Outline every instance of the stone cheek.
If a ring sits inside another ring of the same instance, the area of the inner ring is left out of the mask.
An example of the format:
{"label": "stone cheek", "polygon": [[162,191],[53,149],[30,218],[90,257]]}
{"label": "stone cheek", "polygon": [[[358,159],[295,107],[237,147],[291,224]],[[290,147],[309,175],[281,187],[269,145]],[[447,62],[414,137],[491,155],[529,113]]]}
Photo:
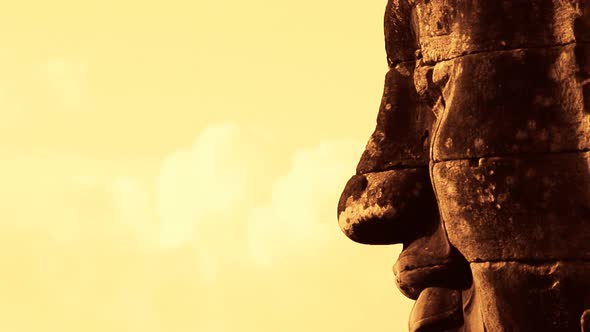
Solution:
{"label": "stone cheek", "polygon": [[590,222],[590,180],[589,172],[590,152],[573,153],[529,155],[531,156],[484,158],[477,160],[459,160],[436,163],[433,167],[433,178],[441,215],[451,244],[459,250],[469,262],[512,260],[555,260],[590,259],[590,233],[588,229]]}
{"label": "stone cheek", "polygon": [[446,105],[443,115],[439,118],[432,145],[434,161],[513,155],[524,153],[547,153],[585,150],[590,148],[590,113],[584,108],[589,99],[588,88],[582,85],[580,76],[590,74],[587,65],[579,69],[575,45],[548,48],[495,52],[461,57],[436,66],[434,70],[445,70],[449,78],[443,90],[443,95]]}

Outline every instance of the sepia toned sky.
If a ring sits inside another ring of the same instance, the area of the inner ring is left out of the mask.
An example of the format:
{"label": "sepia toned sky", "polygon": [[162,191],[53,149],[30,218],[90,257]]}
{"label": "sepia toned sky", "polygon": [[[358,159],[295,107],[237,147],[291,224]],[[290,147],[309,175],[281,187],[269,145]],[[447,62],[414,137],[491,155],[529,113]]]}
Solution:
{"label": "sepia toned sky", "polygon": [[172,332],[327,331],[405,331],[412,303],[398,292],[391,268],[401,247],[366,247],[349,241],[337,228],[336,204],[345,182],[352,174],[375,123],[386,67],[382,27],[385,0],[359,1],[196,0],[140,1],[38,1],[25,0],[6,3],[0,13],[0,148],[2,152],[0,196],[0,260],[2,275],[0,286],[0,331]]}

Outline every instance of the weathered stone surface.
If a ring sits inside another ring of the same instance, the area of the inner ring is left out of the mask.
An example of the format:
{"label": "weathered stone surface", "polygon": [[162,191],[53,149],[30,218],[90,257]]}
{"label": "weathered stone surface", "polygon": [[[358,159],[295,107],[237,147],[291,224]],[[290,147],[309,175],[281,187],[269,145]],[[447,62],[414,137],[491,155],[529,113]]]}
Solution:
{"label": "weathered stone surface", "polygon": [[433,176],[442,219],[445,223],[449,240],[470,262],[495,260],[590,259],[590,168],[590,152],[579,153],[545,154],[516,157],[503,157],[485,158],[473,161],[463,160],[441,162],[434,165]]}
{"label": "weathered stone surface", "polygon": [[385,30],[385,41],[388,63],[391,67],[395,67],[400,61],[411,61],[416,59],[418,55],[419,47],[415,32],[413,31],[412,22],[412,16],[413,6],[406,0],[392,0],[387,3],[384,22]]}
{"label": "weathered stone surface", "polygon": [[470,55],[435,66],[435,75],[448,77],[443,92],[446,107],[439,119],[433,142],[434,161],[510,155],[522,153],[576,151],[590,148],[590,114],[584,107],[584,97],[578,75],[588,75],[590,71],[579,71],[573,45],[538,49],[525,49]]}
{"label": "weathered stone surface", "polygon": [[378,116],[376,128],[370,139],[357,167],[357,173],[360,174],[404,167],[428,166],[429,154],[429,137],[434,119],[433,111],[420,102],[421,98],[416,91],[414,79],[414,62],[400,64],[390,70],[386,76],[385,88]]}
{"label": "weathered stone surface", "polygon": [[386,50],[389,68],[376,128],[357,167],[357,173],[346,185],[338,206],[339,224],[344,233],[355,241],[368,244],[403,243],[404,248],[393,268],[398,288],[408,297],[417,300],[410,318],[410,331],[580,331],[590,331],[590,80],[590,0],[389,0],[385,17]]}
{"label": "weathered stone surface", "polygon": [[478,291],[476,295],[481,303],[480,307],[487,331],[507,331],[514,326],[514,330],[531,331],[580,331],[580,320],[584,311],[590,302],[590,262],[574,261],[526,263],[516,262],[490,262],[471,264],[475,286]]}
{"label": "weathered stone surface", "polygon": [[338,208],[339,225],[345,234],[354,241],[367,244],[386,244],[399,243],[428,227],[438,220],[438,211],[429,178],[427,167],[411,169],[402,169],[358,175],[353,176],[348,182],[341,196]]}
{"label": "weathered stone surface", "polygon": [[428,63],[434,63],[468,54],[507,49],[542,47],[570,43],[576,40],[574,32],[574,22],[580,15],[580,9],[577,1],[519,0],[506,1],[472,0],[415,0],[416,29],[424,61]]}

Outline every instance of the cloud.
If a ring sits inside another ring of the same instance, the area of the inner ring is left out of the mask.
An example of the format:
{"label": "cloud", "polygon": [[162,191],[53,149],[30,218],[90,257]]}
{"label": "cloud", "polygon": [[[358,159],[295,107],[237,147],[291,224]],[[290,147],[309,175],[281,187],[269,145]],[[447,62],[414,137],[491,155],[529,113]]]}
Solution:
{"label": "cloud", "polygon": [[[288,172],[273,184],[271,199],[266,205],[253,209],[249,217],[249,249],[256,262],[263,265],[271,264],[273,256],[284,254],[292,255],[305,250],[314,251],[330,240],[340,235],[335,222],[336,206],[343,186],[354,171],[354,167],[364,146],[358,142],[339,140],[324,142],[314,147],[303,149],[295,153],[291,166]],[[304,242],[305,249],[301,248]]]}
{"label": "cloud", "polygon": [[64,107],[69,110],[76,110],[80,107],[82,96],[82,87],[87,71],[87,65],[84,63],[71,61],[61,58],[55,58],[46,62],[45,67],[45,71],[53,91]]}
{"label": "cloud", "polygon": [[[160,239],[163,247],[173,247],[192,242],[199,250],[219,254],[226,250],[220,247],[242,245],[254,260],[262,264],[269,263],[270,253],[279,250],[289,250],[302,241],[306,241],[311,246],[339,234],[334,223],[336,205],[343,185],[354,171],[354,167],[363,147],[362,143],[342,140],[327,141],[313,147],[302,149],[294,154],[290,167],[286,173],[277,178],[268,175],[276,162],[269,148],[270,139],[259,132],[229,124],[207,127],[190,147],[177,151],[163,161],[159,178],[159,195]],[[255,199],[268,196],[267,200]],[[213,237],[216,243],[211,243]]]}
{"label": "cloud", "polygon": [[[261,132],[224,123],[206,128],[190,146],[175,152],[163,160],[157,178],[123,172],[121,163],[103,164],[66,160],[52,166],[45,162],[45,172],[32,172],[43,159],[26,160],[13,165],[14,170],[32,167],[24,179],[14,179],[13,172],[6,172],[4,181],[13,186],[6,193],[7,205],[14,206],[12,221],[29,212],[26,218],[38,222],[37,230],[17,223],[3,227],[2,238],[8,249],[0,258],[13,262],[3,292],[8,294],[1,308],[13,318],[1,323],[0,330],[15,330],[32,311],[38,319],[25,326],[25,330],[39,330],[38,326],[68,326],[67,331],[91,326],[96,331],[297,331],[405,330],[411,304],[396,291],[390,267],[397,251],[389,247],[371,247],[358,245],[347,239],[338,228],[335,211],[338,197],[362,150],[361,142],[333,140],[297,150],[286,159],[276,154],[275,143]],[[24,284],[32,293],[25,296],[11,288],[16,283]],[[31,197],[46,203],[46,208],[30,205]],[[31,308],[30,298],[35,298],[36,307]]]}
{"label": "cloud", "polygon": [[[192,266],[186,276],[195,289],[188,287],[180,293],[177,280],[161,290],[167,294],[198,294],[198,299],[189,295],[183,300],[200,306],[199,330],[207,331],[226,330],[254,330],[313,331],[332,330],[355,331],[369,326],[375,331],[405,329],[410,307],[395,290],[390,264],[395,260],[395,251],[388,247],[377,248],[358,245],[347,239],[339,230],[336,218],[336,208],[340,193],[351,174],[363,149],[363,142],[343,140],[331,140],[298,150],[291,155],[288,167],[280,172],[270,171],[282,160],[273,153],[273,140],[256,131],[230,124],[209,126],[197,138],[193,144],[170,155],[161,164],[158,187],[161,250],[168,253],[168,260],[184,258],[168,266],[176,271],[169,276],[165,270],[158,272],[167,278],[178,275],[178,264]],[[180,314],[162,317],[164,325],[190,319]]]}
{"label": "cloud", "polygon": [[[221,124],[208,127],[201,133],[192,146],[175,152],[166,158],[162,163],[158,183],[158,211],[160,222],[160,241],[162,246],[172,248],[194,241],[199,247],[211,250],[224,251],[219,245],[213,242],[212,238],[229,241],[234,236],[238,236],[237,232],[240,227],[245,227],[244,211],[258,199],[269,183],[268,158],[269,151],[264,148],[271,143],[261,133],[229,124]],[[206,248],[202,243],[210,243]]]}
{"label": "cloud", "polygon": [[136,240],[153,242],[155,230],[152,203],[152,198],[148,189],[141,179],[136,178],[129,176],[123,176],[113,179],[107,189],[112,200],[112,207],[114,214],[120,222],[119,228],[127,228],[129,234],[132,234]]}

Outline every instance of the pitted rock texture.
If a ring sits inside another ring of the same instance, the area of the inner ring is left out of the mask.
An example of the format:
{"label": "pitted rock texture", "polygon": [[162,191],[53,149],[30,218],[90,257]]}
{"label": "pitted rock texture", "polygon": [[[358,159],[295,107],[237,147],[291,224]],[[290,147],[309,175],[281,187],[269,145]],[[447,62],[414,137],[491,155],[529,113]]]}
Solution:
{"label": "pitted rock texture", "polygon": [[590,152],[543,154],[514,157],[499,157],[483,158],[476,161],[460,160],[436,163],[432,172],[442,217],[445,223],[449,240],[470,262],[508,260],[562,260],[575,259],[590,260],[590,178],[589,174]]}
{"label": "pitted rock texture", "polygon": [[484,320],[485,325],[488,331],[509,331],[513,327],[520,327],[520,331],[581,331],[580,320],[590,301],[590,262],[586,261],[542,262],[491,262],[471,264],[475,287],[478,291],[477,295]]}
{"label": "pitted rock texture", "polygon": [[386,244],[403,243],[404,248],[393,268],[398,288],[408,297],[417,300],[410,319],[410,331],[590,331],[590,226],[590,0],[389,0],[384,19],[388,70],[376,127],[357,166],[357,171],[346,185],[338,205],[339,226],[350,239],[364,244]]}
{"label": "pitted rock texture", "polygon": [[357,174],[382,171],[390,169],[427,166],[429,161],[429,137],[435,118],[430,107],[420,102],[421,97],[416,90],[414,69],[415,62],[398,64],[395,68],[391,68],[386,76],[384,93],[378,115],[377,126],[369,141],[357,167]]}
{"label": "pitted rock texture", "polygon": [[415,0],[415,9],[416,23],[413,27],[417,35],[424,60],[428,63],[435,63],[469,54],[520,48],[539,48],[570,43],[576,41],[575,31],[575,23],[581,15],[580,1],[546,0],[499,0],[495,1],[481,0]]}
{"label": "pitted rock texture", "polygon": [[354,241],[367,244],[389,244],[400,243],[406,238],[411,238],[417,231],[428,227],[438,220],[438,210],[436,209],[435,198],[429,179],[429,171],[427,167],[422,168],[402,169],[357,175],[350,179],[345,188],[339,204],[339,223],[342,230]]}
{"label": "pitted rock texture", "polygon": [[442,93],[446,106],[438,121],[432,156],[435,161],[496,156],[516,155],[526,153],[542,153],[586,150],[590,148],[590,113],[584,107],[584,96],[581,82],[576,75],[586,75],[590,73],[582,71],[575,56],[575,45],[570,45],[537,49],[524,49],[495,52],[467,56],[436,65],[434,71],[442,71],[437,75],[448,77]]}

